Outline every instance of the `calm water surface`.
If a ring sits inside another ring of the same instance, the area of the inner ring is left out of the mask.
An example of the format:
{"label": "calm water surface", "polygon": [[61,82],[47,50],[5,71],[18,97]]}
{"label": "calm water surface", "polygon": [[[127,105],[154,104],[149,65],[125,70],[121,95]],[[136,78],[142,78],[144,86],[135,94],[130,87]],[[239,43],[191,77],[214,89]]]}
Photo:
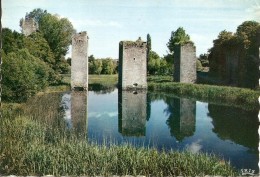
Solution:
{"label": "calm water surface", "polygon": [[135,92],[119,91],[116,89],[107,93],[104,91],[98,92],[90,91],[87,93],[80,92],[76,93],[70,92],[63,94],[62,99],[63,108],[65,109],[64,118],[67,122],[68,128],[75,128],[80,132],[86,135],[86,139],[90,142],[105,143],[111,142],[120,144],[125,143],[130,143],[136,146],[144,146],[155,147],[160,150],[164,149],[168,150],[172,149],[177,150],[187,150],[194,153],[201,152],[213,153],[230,161],[230,163],[239,169],[252,169],[258,171],[258,127],[259,125],[257,115],[259,110],[251,111],[247,111],[239,108],[228,106],[218,105],[192,100],[185,98],[179,98],[169,95],[141,92]]}

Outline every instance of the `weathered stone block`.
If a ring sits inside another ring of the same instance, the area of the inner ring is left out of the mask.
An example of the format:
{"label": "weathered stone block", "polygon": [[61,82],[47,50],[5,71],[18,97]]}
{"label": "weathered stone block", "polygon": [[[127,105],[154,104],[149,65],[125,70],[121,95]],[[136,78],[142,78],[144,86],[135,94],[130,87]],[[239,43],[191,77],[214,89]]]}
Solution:
{"label": "weathered stone block", "polygon": [[36,31],[38,28],[38,26],[34,19],[27,16],[26,16],[24,20],[23,18],[20,22],[20,25],[22,29],[22,33],[26,36],[28,36],[34,32],[36,32]]}
{"label": "weathered stone block", "polygon": [[81,32],[74,35],[73,34],[72,41],[72,51],[71,70],[71,88],[73,89],[77,87],[84,88],[86,91],[88,87],[88,37],[86,32]]}
{"label": "weathered stone block", "polygon": [[174,51],[174,80],[175,82],[190,83],[195,83],[197,78],[196,71],[196,50],[195,46],[191,43],[186,43],[188,44],[183,44],[176,47]]}
{"label": "weathered stone block", "polygon": [[119,44],[119,88],[123,89],[123,90],[127,89],[136,88],[147,88],[147,51],[146,42],[144,42],[140,39],[134,42],[132,41],[121,41]]}

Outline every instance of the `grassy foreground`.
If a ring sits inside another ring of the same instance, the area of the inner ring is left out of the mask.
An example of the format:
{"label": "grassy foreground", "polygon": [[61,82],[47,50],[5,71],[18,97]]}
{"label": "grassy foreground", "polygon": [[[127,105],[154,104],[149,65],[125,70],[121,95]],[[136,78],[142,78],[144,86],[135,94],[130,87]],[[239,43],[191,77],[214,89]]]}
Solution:
{"label": "grassy foreground", "polygon": [[112,144],[108,147],[104,145],[100,145],[87,143],[84,138],[77,138],[73,131],[60,128],[66,125],[61,120],[56,127],[55,123],[51,125],[42,120],[38,120],[23,116],[17,116],[9,109],[2,112],[6,115],[1,119],[0,128],[1,132],[0,137],[1,146],[0,153],[0,175],[53,175],[57,176],[68,175],[74,176],[85,175],[93,176],[100,175],[106,176],[113,175],[129,175],[174,176],[180,175],[187,176],[221,175],[226,176],[237,175],[236,171],[226,162],[217,158],[216,156],[203,154],[192,154],[188,152],[159,152],[155,149],[137,148],[131,146],[127,144],[123,145],[118,145]]}

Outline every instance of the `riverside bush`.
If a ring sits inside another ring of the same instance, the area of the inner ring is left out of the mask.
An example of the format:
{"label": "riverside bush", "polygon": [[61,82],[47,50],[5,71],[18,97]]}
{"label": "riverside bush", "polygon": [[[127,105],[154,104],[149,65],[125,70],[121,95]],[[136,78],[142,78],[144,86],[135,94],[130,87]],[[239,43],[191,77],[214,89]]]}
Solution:
{"label": "riverside bush", "polygon": [[15,52],[11,52],[6,55],[3,55],[2,73],[3,79],[2,83],[3,89],[2,98],[7,101],[11,101],[20,102],[25,100],[39,91],[47,87],[48,85],[48,81],[49,77],[50,69],[44,62],[30,54],[27,49],[21,49]]}

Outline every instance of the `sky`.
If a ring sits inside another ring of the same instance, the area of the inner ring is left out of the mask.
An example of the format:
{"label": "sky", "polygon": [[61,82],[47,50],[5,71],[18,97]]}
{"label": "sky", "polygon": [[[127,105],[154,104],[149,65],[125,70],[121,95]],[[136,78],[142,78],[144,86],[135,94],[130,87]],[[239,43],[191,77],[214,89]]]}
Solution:
{"label": "sky", "polygon": [[[40,8],[47,11],[52,14],[57,14],[62,17],[67,18],[70,20],[77,32],[87,31],[89,38],[89,46],[88,51],[89,55],[93,54],[95,58],[104,58],[109,57],[114,58],[118,58],[119,52],[119,42],[123,40],[129,40],[134,41],[141,37],[145,42],[148,32],[152,40],[152,50],[158,53],[161,57],[167,54],[168,50],[166,45],[171,35],[171,32],[177,30],[178,27],[183,27],[190,36],[196,47],[196,56],[207,52],[213,45],[213,40],[216,39],[219,33],[224,30],[235,32],[237,27],[245,21],[250,20],[254,20],[260,22],[260,0],[36,0],[2,0],[2,26],[21,32],[19,24],[20,19],[24,17],[26,13],[31,11],[36,8]],[[67,57],[71,56],[69,50]]]}

